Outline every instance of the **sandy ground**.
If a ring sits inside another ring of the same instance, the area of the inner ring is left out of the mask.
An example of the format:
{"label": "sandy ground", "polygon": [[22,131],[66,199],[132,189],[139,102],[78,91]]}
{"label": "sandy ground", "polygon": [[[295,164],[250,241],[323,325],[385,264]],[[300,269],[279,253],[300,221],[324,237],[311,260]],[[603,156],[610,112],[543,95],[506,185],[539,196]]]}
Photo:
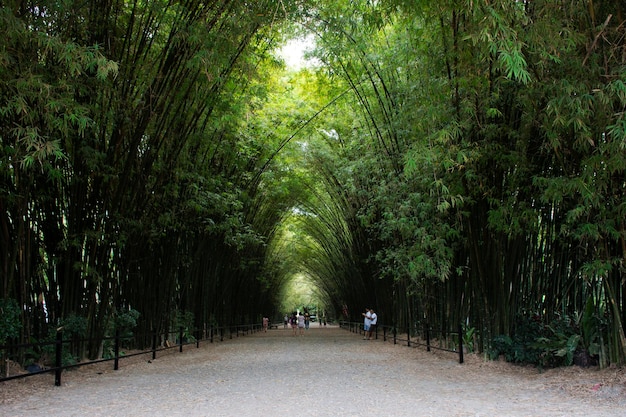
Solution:
{"label": "sandy ground", "polygon": [[623,369],[585,369],[573,367],[545,371],[485,360],[478,355],[465,355],[465,364],[459,364],[456,354],[444,352],[427,353],[423,347],[407,347],[380,340],[364,341],[360,335],[333,327],[313,327],[303,336],[293,336],[291,330],[275,329],[214,343],[203,342],[200,347],[186,346],[182,354],[175,349],[159,354],[155,361],[148,355],[120,360],[120,370],[114,372],[111,361],[64,372],[61,387],[54,386],[54,375],[48,374],[0,383],[0,416],[335,416],[626,416],[626,377]]}

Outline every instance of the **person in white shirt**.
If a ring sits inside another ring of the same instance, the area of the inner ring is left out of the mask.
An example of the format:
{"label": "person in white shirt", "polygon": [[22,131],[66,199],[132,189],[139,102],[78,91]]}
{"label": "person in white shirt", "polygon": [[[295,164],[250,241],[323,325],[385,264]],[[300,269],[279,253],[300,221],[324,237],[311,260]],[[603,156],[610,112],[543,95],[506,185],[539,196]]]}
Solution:
{"label": "person in white shirt", "polygon": [[368,340],[370,340],[374,331],[375,331],[377,323],[377,315],[374,310],[375,309],[370,309],[370,325],[369,329]]}
{"label": "person in white shirt", "polygon": [[363,328],[364,332],[364,336],[363,340],[366,340],[367,338],[368,333],[370,329],[371,321],[371,315],[370,310],[369,308],[365,308],[365,312],[361,314],[364,318],[364,324]]}

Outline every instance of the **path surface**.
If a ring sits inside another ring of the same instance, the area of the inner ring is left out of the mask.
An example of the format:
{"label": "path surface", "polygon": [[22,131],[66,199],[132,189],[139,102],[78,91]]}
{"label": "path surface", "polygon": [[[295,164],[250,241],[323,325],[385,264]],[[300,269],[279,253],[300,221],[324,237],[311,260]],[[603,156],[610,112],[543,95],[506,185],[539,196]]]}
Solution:
{"label": "path surface", "polygon": [[[559,375],[531,371],[516,372],[513,366],[498,367],[476,358],[461,365],[452,353],[435,354],[382,341],[364,341],[361,336],[334,327],[322,328],[314,327],[301,337],[293,337],[290,330],[276,329],[212,344],[205,343],[198,349],[188,345],[183,353],[167,353],[150,362],[143,356],[133,362],[122,360],[118,371],[89,366],[63,373],[63,386],[54,387],[52,374],[0,383],[0,416],[169,416],[298,416],[499,416],[626,416],[626,390],[622,383],[609,387],[598,383],[600,376],[589,371],[567,376],[580,380],[582,395],[560,383]],[[28,380],[44,378],[34,389],[25,389]]]}

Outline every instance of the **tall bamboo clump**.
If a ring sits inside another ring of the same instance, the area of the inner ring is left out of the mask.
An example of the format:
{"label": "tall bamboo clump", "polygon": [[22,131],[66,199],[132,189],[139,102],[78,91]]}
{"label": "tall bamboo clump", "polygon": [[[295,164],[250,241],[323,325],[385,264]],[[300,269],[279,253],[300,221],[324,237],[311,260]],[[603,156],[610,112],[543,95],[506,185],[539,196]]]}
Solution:
{"label": "tall bamboo clump", "polygon": [[349,128],[339,132],[341,144],[347,144],[352,163],[333,179],[351,198],[359,224],[366,232],[368,263],[373,277],[392,279],[394,313],[398,323],[421,320],[442,334],[456,330],[461,323],[477,332],[478,348],[489,349],[496,336],[520,337],[531,319],[542,333],[556,340],[566,335],[550,330],[552,322],[567,323],[568,331],[577,332],[583,349],[592,349],[604,364],[624,362],[623,259],[623,151],[620,147],[624,138],[623,15],[622,5],[607,1],[566,4],[548,1],[518,2],[422,2],[413,5],[392,0],[375,4],[359,1],[350,15],[339,8],[312,16],[312,25],[322,40],[318,56],[353,92],[357,102]]}
{"label": "tall bamboo clump", "polygon": [[131,309],[140,311],[138,331],[171,330],[188,311],[196,317],[196,324],[251,319],[256,313],[255,297],[245,300],[239,297],[242,287],[257,293],[258,262],[245,262],[244,248],[252,247],[259,258],[264,238],[251,225],[256,204],[248,198],[259,184],[249,182],[266,157],[266,144],[244,143],[240,116],[247,111],[249,89],[271,47],[272,25],[298,9],[299,2],[269,1],[251,2],[221,1],[109,1],[79,2],[5,2],[0,10],[3,32],[0,66],[2,105],[0,113],[2,190],[1,215],[2,297],[16,299],[24,309],[22,338],[45,337],[47,325],[59,325],[70,316],[85,321],[85,335],[95,341],[76,354],[96,357],[102,348],[101,339],[113,327],[116,316]]}
{"label": "tall bamboo clump", "polygon": [[[426,310],[435,327],[454,329],[459,322],[479,330],[481,347],[487,349],[496,335],[519,336],[530,319],[546,325],[563,320],[581,335],[583,348],[593,348],[605,363],[623,363],[625,348],[623,329],[623,224],[622,219],[623,187],[617,179],[623,174],[623,100],[623,9],[612,2],[590,2],[564,5],[551,2],[514,2],[503,4],[473,1],[473,7],[425,7],[421,10],[439,24],[430,28],[437,34],[428,47],[441,49],[443,63],[418,62],[419,68],[439,68],[444,78],[450,118],[432,137],[437,148],[444,149],[435,167],[450,194],[460,196],[463,202],[449,220],[458,232],[452,274],[441,284],[427,285]],[[424,148],[416,144],[409,161],[423,161]],[[593,321],[595,329],[592,333],[587,325]],[[415,168],[417,175],[428,170]],[[555,339],[562,335],[548,334]]]}

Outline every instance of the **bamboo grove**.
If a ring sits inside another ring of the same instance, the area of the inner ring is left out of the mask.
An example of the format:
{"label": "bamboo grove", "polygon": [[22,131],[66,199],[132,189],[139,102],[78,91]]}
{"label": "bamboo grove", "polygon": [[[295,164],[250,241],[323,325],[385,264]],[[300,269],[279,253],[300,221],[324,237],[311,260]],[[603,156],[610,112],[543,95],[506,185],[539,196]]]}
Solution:
{"label": "bamboo grove", "polygon": [[[186,325],[190,327],[258,321],[262,314],[278,318],[285,285],[296,274],[307,274],[331,317],[359,318],[361,307],[375,306],[382,323],[417,333],[427,326],[441,339],[462,323],[473,348],[516,361],[550,365],[570,362],[580,353],[598,365],[623,364],[626,359],[624,300],[626,125],[626,15],[621,1],[368,0],[54,1],[5,1],[0,9],[0,173],[0,247],[3,321],[0,340],[44,339],[50,329],[80,318],[92,343],[80,355],[102,355],[102,339],[131,312],[137,312],[136,334]],[[315,36],[314,66],[287,73],[274,53],[290,35]],[[19,311],[19,326],[10,327],[9,311]]]}
{"label": "bamboo grove", "polygon": [[[259,131],[255,138],[242,124],[263,96],[263,75],[278,63],[269,55],[278,34],[270,29],[287,15],[297,14],[299,5],[275,1],[96,1],[4,2],[0,16],[2,31],[2,107],[0,111],[2,143],[2,298],[15,300],[23,309],[22,339],[44,338],[49,325],[58,326],[79,317],[85,323],[83,336],[95,341],[78,355],[98,356],[103,345],[99,342],[128,311],[139,312],[138,334],[186,326],[197,326],[251,321],[275,303],[261,275],[264,242],[280,216],[281,206],[290,202],[271,190],[259,195],[260,175],[274,145],[271,130]],[[274,210],[264,212],[262,206],[271,204]]]}

